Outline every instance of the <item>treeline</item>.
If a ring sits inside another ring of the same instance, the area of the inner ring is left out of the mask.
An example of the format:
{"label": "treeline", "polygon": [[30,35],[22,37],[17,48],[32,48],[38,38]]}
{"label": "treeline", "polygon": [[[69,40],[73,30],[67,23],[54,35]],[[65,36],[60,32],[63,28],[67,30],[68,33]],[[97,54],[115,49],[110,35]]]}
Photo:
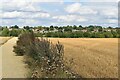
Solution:
{"label": "treeline", "polygon": [[10,29],[6,27],[1,27],[0,30],[0,36],[6,36],[4,37],[10,36],[17,37],[21,34],[25,32],[32,32],[32,30],[21,29],[19,28],[14,28]]}
{"label": "treeline", "polygon": [[[112,32],[92,32],[94,33],[88,32],[84,32],[78,31],[80,32],[63,32],[65,33],[61,32],[54,32],[56,33],[52,32],[46,33],[44,35],[45,37],[52,37],[65,38],[120,38],[120,32],[110,31]],[[44,34],[39,33],[35,35],[38,36],[43,36],[43,35]]]}
{"label": "treeline", "polygon": [[18,38],[18,42],[17,40],[16,46],[14,46],[14,52],[15,52],[17,56],[24,56],[25,60],[25,62],[28,66],[30,70],[30,71],[27,76],[27,78],[76,78],[74,77],[80,78],[79,75],[78,75],[72,71],[66,66],[68,64],[65,64],[64,57],[64,46],[59,42],[55,44],[52,44],[50,40],[42,38],[39,38],[35,37],[33,33],[31,32],[26,32],[22,33]]}
{"label": "treeline", "polygon": [[20,27],[16,25],[8,28],[6,27],[0,27],[0,36],[13,36],[18,37],[21,33],[25,31],[30,32],[34,32],[36,37],[51,37],[66,38],[120,38],[120,28],[117,27],[115,28],[110,27],[104,28],[100,26],[93,26],[91,25],[87,27],[84,27],[80,25],[79,26],[73,25],[75,26],[64,26],[60,27],[56,26],[45,27],[41,26],[33,27],[25,26],[22,28],[18,28]]}

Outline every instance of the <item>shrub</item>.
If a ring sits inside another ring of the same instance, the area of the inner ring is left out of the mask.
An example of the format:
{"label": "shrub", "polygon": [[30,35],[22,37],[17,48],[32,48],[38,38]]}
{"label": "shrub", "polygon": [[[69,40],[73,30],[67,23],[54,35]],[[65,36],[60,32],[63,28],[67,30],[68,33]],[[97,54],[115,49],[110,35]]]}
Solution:
{"label": "shrub", "polygon": [[19,56],[23,56],[26,52],[27,45],[28,46],[30,46],[30,44],[34,43],[35,37],[32,32],[25,32],[18,37],[18,41],[17,42],[15,47],[14,45],[14,50],[13,51]]}
{"label": "shrub", "polygon": [[53,78],[58,78],[58,77],[62,78],[66,77],[64,78],[72,77],[72,75],[68,74],[68,69],[66,74],[66,66],[62,63],[64,63],[63,59],[64,55],[64,47],[59,41],[55,44],[53,44],[50,40],[42,38],[42,36],[39,40],[39,38],[35,38],[34,34],[33,33],[25,32],[24,34],[20,35],[18,39],[17,44],[18,45],[14,46],[14,51],[16,54],[21,56],[24,55],[25,61],[26,64],[27,62],[29,69],[30,67],[31,73],[32,71],[31,76],[33,78],[37,78],[41,77],[46,78],[44,77]]}

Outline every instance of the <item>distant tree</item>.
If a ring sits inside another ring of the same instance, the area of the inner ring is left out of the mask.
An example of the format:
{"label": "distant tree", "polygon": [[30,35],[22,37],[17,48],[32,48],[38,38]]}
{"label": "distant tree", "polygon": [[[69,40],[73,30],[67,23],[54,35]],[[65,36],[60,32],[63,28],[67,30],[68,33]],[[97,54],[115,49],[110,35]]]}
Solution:
{"label": "distant tree", "polygon": [[93,25],[89,25],[88,28],[94,28],[94,26]]}
{"label": "distant tree", "polygon": [[84,28],[80,25],[79,26],[80,28]]}
{"label": "distant tree", "polygon": [[0,31],[4,30],[3,29],[3,27],[0,27]]}
{"label": "distant tree", "polygon": [[13,27],[17,29],[20,27],[16,25]]}
{"label": "distant tree", "polygon": [[112,27],[110,26],[107,28],[112,29]]}
{"label": "distant tree", "polygon": [[58,26],[53,27],[56,29],[58,29]]}
{"label": "distant tree", "polygon": [[19,29],[19,26],[15,25],[10,28]]}
{"label": "distant tree", "polygon": [[91,33],[90,36],[90,38],[96,38],[96,37],[95,33]]}
{"label": "distant tree", "polygon": [[104,33],[105,37],[106,38],[113,38],[113,34],[110,32],[106,32]]}
{"label": "distant tree", "polygon": [[49,27],[45,27],[45,29],[44,27],[45,31],[49,31]]}
{"label": "distant tree", "polygon": [[2,32],[2,36],[9,36],[9,29],[8,28],[4,28]]}
{"label": "distant tree", "polygon": [[83,37],[83,32],[79,31],[80,32],[74,32],[74,37],[76,38]]}
{"label": "distant tree", "polygon": [[37,29],[42,30],[43,29],[42,26],[38,26]]}
{"label": "distant tree", "polygon": [[30,27],[28,26],[24,26],[24,29],[29,30],[30,30]]}
{"label": "distant tree", "polygon": [[77,26],[75,25],[74,24],[73,29],[77,29]]}
{"label": "distant tree", "polygon": [[99,27],[98,31],[101,32],[103,31],[102,27]]}
{"label": "distant tree", "polygon": [[87,30],[90,31],[94,31],[94,27],[91,27]]}
{"label": "distant tree", "polygon": [[90,37],[90,33],[89,32],[85,32],[83,33],[84,37]]}
{"label": "distant tree", "polygon": [[67,31],[72,32],[72,28],[69,26],[65,27],[64,26],[64,31]]}
{"label": "distant tree", "polygon": [[52,24],[50,27],[50,30],[54,30],[54,28]]}
{"label": "distant tree", "polygon": [[14,29],[10,31],[9,34],[11,36],[15,36],[16,38],[19,34],[19,31]]}
{"label": "distant tree", "polygon": [[99,32],[95,33],[95,38],[105,38],[105,35],[102,33]]}

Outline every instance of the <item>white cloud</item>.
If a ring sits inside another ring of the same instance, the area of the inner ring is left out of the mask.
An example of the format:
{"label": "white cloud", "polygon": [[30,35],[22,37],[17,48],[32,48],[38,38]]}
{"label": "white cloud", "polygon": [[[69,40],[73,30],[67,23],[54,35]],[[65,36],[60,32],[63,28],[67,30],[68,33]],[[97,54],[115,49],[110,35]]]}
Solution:
{"label": "white cloud", "polygon": [[74,3],[72,4],[67,6],[65,9],[68,13],[73,13],[86,14],[97,14],[97,11],[94,10],[86,6],[83,6],[79,3]]}
{"label": "white cloud", "polygon": [[22,1],[29,2],[63,2],[63,0],[18,0],[20,1],[16,0],[5,0],[2,2],[11,2],[9,1],[16,2],[24,2]]}
{"label": "white cloud", "polygon": [[120,0],[88,0],[86,1],[82,1],[85,2],[119,2]]}
{"label": "white cloud", "polygon": [[2,10],[5,11],[12,11],[16,10],[23,11],[41,11],[41,10],[40,6],[35,5],[35,2],[29,2],[31,1],[26,2],[28,1],[25,1],[21,0],[23,1],[10,0],[9,1],[3,2],[2,3]]}
{"label": "white cloud", "polygon": [[118,20],[114,19],[108,19],[107,21],[111,24],[117,24],[118,22]]}
{"label": "white cloud", "polygon": [[[107,3],[109,2],[103,3],[94,3],[95,1],[92,3],[78,3],[73,1],[73,3],[66,4],[66,3],[59,5],[59,3],[54,5],[54,4],[51,5],[51,3],[40,3],[40,4],[37,2],[62,2],[63,0],[58,1],[58,0],[23,0],[3,0],[5,1],[1,0],[4,2],[3,7],[4,8],[0,10],[0,17],[5,18],[9,18],[7,19],[3,19],[4,21],[4,25],[8,24],[9,25],[13,25],[17,24],[26,25],[31,23],[31,25],[45,25],[52,24],[56,25],[69,24],[73,25],[74,24],[78,24],[80,23],[84,25],[95,24],[101,25],[105,24],[107,25],[111,24],[116,25],[116,22],[118,21],[114,20],[118,17],[117,3]],[[47,5],[51,6],[50,8],[44,6],[49,6]],[[92,0],[87,0],[88,2]],[[52,5],[53,6],[55,7],[53,9]],[[101,1],[102,2],[103,0]],[[104,0],[105,1],[107,0]],[[59,6],[56,6],[57,5]],[[14,19],[11,19],[12,18]],[[97,2],[97,0],[96,1]]]}
{"label": "white cloud", "polygon": [[100,14],[104,16],[107,16],[109,18],[113,17],[117,18],[118,16],[118,10],[115,6],[114,8],[108,8],[101,10]]}
{"label": "white cloud", "polygon": [[62,15],[60,16],[54,16],[53,19],[58,19],[56,20],[60,21],[73,22],[73,21],[82,22],[87,21],[87,19],[81,16],[75,15]]}
{"label": "white cloud", "polygon": [[50,14],[49,13],[39,12],[34,13],[24,12],[20,12],[15,11],[11,12],[5,12],[2,14],[0,14],[0,17],[5,18],[46,18],[50,17]]}
{"label": "white cloud", "polygon": [[22,13],[20,12],[15,11],[13,12],[6,12],[0,15],[2,15],[2,18],[12,18],[21,17],[22,15]]}
{"label": "white cloud", "polygon": [[33,18],[46,18],[50,17],[50,14],[49,13],[45,13],[41,12],[42,13],[35,13],[37,14],[30,16]]}

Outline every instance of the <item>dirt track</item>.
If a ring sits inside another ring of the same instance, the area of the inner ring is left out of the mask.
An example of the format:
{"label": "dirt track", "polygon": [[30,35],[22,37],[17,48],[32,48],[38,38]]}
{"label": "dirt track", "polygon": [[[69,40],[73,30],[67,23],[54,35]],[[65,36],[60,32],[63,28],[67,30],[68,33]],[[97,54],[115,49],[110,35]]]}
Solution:
{"label": "dirt track", "polygon": [[14,46],[17,39],[18,38],[13,38],[11,39],[3,45],[1,46],[2,50],[2,77],[5,78],[23,78],[27,77],[25,76],[27,71],[26,72],[25,64],[23,62],[23,57],[19,56],[15,56],[15,53],[13,51],[13,46]]}

